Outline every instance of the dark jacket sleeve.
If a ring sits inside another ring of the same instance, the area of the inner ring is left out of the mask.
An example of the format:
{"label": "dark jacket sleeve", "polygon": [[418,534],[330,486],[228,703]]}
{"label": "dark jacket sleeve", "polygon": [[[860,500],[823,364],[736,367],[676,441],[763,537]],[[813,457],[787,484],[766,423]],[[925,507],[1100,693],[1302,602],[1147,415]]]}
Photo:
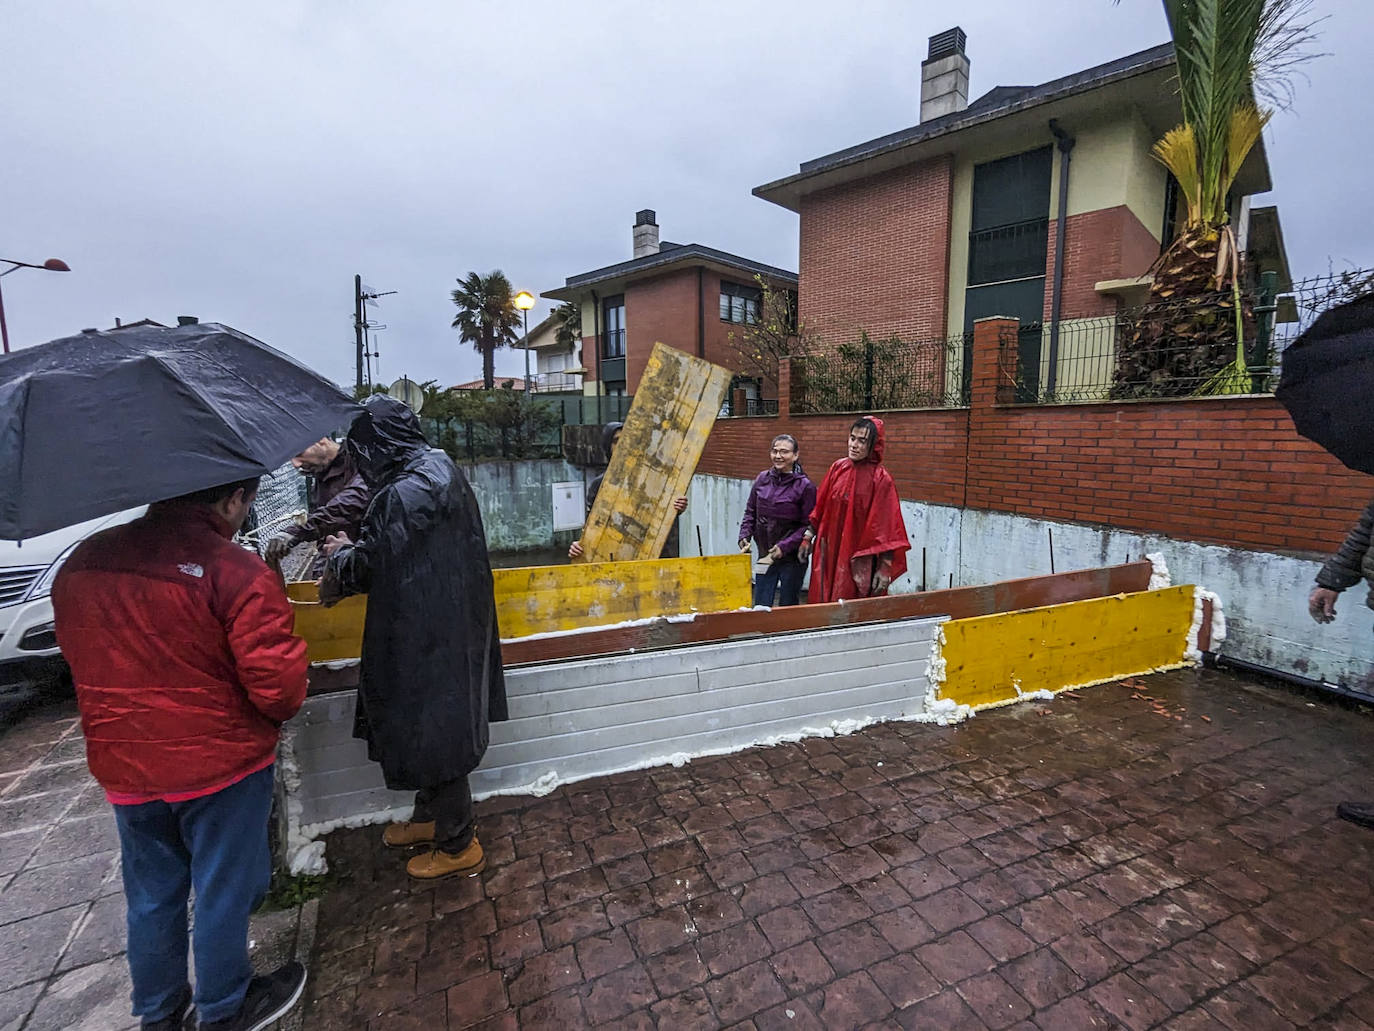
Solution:
{"label": "dark jacket sleeve", "polygon": [[359,532],[359,539],[352,545],[341,548],[328,559],[325,570],[325,578],[331,581],[335,592],[340,596],[369,593],[377,549],[385,545],[386,535],[391,528],[392,515],[396,501],[394,485],[382,489],[373,501]]}
{"label": "dark jacket sleeve", "polygon": [[341,531],[353,533],[360,526],[369,503],[369,489],[360,475],[355,474],[337,495],[324,505],[311,512],[303,523],[287,530],[299,541],[316,541]]}
{"label": "dark jacket sleeve", "polygon": [[817,489],[814,483],[808,478],[800,500],[800,513],[803,520],[794,530],[785,536],[778,542],[777,546],[784,555],[795,554],[809,525],[808,518],[816,506]]}
{"label": "dark jacket sleeve", "polygon": [[1316,582],[1319,586],[1338,591],[1342,591],[1358,583],[1363,577],[1362,567],[1364,556],[1370,547],[1371,535],[1374,531],[1374,502],[1371,502],[1336,553],[1323,565],[1316,577]]}
{"label": "dark jacket sleeve", "polygon": [[752,539],[756,514],[757,498],[760,480],[756,478],[752,485],[739,530],[738,540],[745,540]]}

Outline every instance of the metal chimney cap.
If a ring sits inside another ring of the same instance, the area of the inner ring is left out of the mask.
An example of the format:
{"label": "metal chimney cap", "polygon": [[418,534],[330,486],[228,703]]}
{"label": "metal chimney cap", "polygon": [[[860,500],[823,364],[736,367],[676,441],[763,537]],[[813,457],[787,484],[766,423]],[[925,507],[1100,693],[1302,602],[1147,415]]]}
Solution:
{"label": "metal chimney cap", "polygon": [[197,325],[199,320],[197,316],[184,315],[177,316],[177,326],[184,326]]}
{"label": "metal chimney cap", "polygon": [[634,226],[646,225],[656,225],[656,212],[652,209],[642,209],[636,213]]}
{"label": "metal chimney cap", "polygon": [[957,26],[929,38],[929,50],[927,60],[934,60],[956,54],[964,55],[967,39],[965,32]]}

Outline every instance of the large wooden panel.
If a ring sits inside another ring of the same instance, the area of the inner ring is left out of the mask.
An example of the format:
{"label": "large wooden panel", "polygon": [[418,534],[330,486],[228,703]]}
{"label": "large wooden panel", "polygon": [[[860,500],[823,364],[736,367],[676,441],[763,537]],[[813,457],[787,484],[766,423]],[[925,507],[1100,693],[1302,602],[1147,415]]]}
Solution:
{"label": "large wooden panel", "polygon": [[[749,556],[741,554],[695,558],[493,569],[498,625],[503,637],[524,637],[656,617],[747,608],[751,601]],[[287,585],[295,613],[296,632],[306,639],[311,662],[325,662],[359,657],[367,598],[354,596],[329,609],[319,605],[317,587],[312,581]]]}
{"label": "large wooden panel", "polygon": [[1042,690],[1054,691],[1183,665],[1194,612],[1195,587],[1183,586],[951,621],[942,626],[945,675],[940,697],[977,708],[1016,700],[1021,694]]}
{"label": "large wooden panel", "polygon": [[582,533],[583,562],[599,562],[653,559],[660,554],[676,515],[669,504],[672,498],[684,495],[727,393],[731,371],[656,342],[650,356],[593,507]]}

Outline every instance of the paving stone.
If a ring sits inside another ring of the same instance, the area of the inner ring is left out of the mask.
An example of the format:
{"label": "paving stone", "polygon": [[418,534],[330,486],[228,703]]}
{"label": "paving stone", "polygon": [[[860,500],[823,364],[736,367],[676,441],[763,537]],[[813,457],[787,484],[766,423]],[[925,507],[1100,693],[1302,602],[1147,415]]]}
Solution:
{"label": "paving stone", "polygon": [[99,899],[92,905],[82,921],[74,939],[63,955],[57,967],[58,972],[111,958],[125,952],[126,936],[125,912],[126,904],[123,895],[113,895]]}
{"label": "paving stone", "polygon": [[33,1009],[25,1028],[34,1031],[115,1031],[138,1026],[131,1014],[129,995],[131,985],[126,961],[121,955],[63,973],[51,981]]}
{"label": "paving stone", "polygon": [[7,923],[39,914],[54,908],[55,901],[66,905],[93,900],[99,897],[104,880],[110,869],[115,854],[106,852],[44,867],[27,868],[14,876],[0,894],[0,921]]}
{"label": "paving stone", "polygon": [[763,1009],[784,1001],[786,993],[766,962],[760,961],[727,974],[708,982],[704,987],[718,1016],[727,1024],[737,1022]]}
{"label": "paving stone", "polygon": [[8,989],[45,977],[54,970],[74,928],[85,916],[90,906],[83,904],[52,910],[24,919],[0,925],[0,954],[5,957],[3,987]]}
{"label": "paving stone", "polygon": [[943,985],[910,954],[901,953],[870,967],[867,972],[895,1007],[905,1008],[941,992]]}
{"label": "paving stone", "polygon": [[659,997],[647,971],[639,963],[632,963],[592,982],[583,991],[582,1006],[586,1016],[593,1026],[600,1027],[614,1019],[625,1016],[636,1010],[647,1007],[658,1001]]}

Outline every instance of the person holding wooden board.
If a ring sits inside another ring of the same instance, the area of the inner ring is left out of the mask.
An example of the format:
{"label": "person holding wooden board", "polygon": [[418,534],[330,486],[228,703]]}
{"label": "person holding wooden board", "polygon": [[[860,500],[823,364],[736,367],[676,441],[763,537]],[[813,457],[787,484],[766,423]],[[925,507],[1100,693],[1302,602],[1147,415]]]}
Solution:
{"label": "person holding wooden board", "polygon": [[[602,438],[603,450],[609,463],[614,448],[620,437],[624,423],[616,421],[606,423],[602,430]],[[676,519],[660,554],[659,558],[674,558],[679,556],[678,528]],[[594,478],[588,486],[585,503],[587,515],[591,513],[600,488],[605,476],[604,472]],[[583,553],[582,543],[580,539],[573,542],[569,548],[569,557],[575,559],[581,557]],[[672,506],[679,515],[686,509],[688,500],[684,495],[673,499]]]}
{"label": "person holding wooden board", "polygon": [[816,505],[798,554],[804,560],[814,547],[817,556],[810,581],[809,602],[825,602],[885,595],[891,582],[906,572],[906,551],[910,548],[894,480],[882,463],[885,439],[883,420],[869,415],[854,421],[848,433],[848,455],[832,464],[818,488]]}

